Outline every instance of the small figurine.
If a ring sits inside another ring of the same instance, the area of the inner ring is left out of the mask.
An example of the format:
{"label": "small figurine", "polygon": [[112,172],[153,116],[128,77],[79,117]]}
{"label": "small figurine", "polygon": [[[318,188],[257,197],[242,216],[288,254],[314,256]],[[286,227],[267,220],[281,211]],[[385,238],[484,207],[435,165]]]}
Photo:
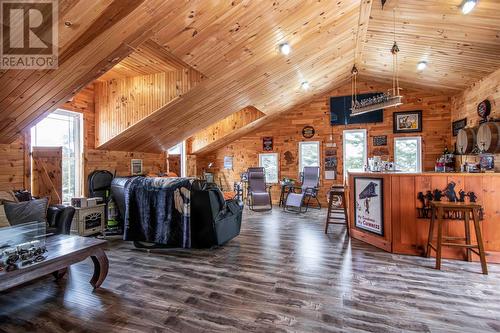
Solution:
{"label": "small figurine", "polygon": [[435,189],[433,193],[434,201],[441,201],[442,193],[440,190],[436,189]]}
{"label": "small figurine", "polygon": [[428,190],[425,195],[425,199],[428,201],[426,206],[427,206],[431,203],[429,202],[434,200],[434,197],[431,191]]}
{"label": "small figurine", "polygon": [[459,197],[458,201],[461,202],[465,202],[465,198],[467,195],[466,193],[462,188],[459,192]]}
{"label": "small figurine", "polygon": [[477,197],[474,192],[470,191],[472,192],[468,192],[469,199],[471,203],[475,203],[477,199]]}
{"label": "small figurine", "polygon": [[425,197],[423,193],[424,192],[418,192],[417,197],[417,198],[422,204],[422,208],[425,208],[426,207],[425,202]]}
{"label": "small figurine", "polygon": [[457,196],[455,190],[455,186],[457,185],[453,181],[449,183],[446,188],[443,192],[450,202],[457,202]]}

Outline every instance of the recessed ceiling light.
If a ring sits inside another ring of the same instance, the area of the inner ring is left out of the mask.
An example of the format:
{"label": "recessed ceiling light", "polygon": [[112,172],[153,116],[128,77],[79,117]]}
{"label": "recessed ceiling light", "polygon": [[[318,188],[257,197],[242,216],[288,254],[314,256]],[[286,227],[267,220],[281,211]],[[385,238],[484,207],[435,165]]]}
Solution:
{"label": "recessed ceiling light", "polygon": [[428,63],[424,61],[420,61],[417,65],[417,69],[418,71],[422,71],[426,68],[427,64]]}
{"label": "recessed ceiling light", "polygon": [[462,13],[465,15],[469,14],[474,8],[476,6],[477,2],[477,0],[464,0],[461,7],[462,7]]}
{"label": "recessed ceiling light", "polygon": [[301,88],[304,90],[308,90],[310,87],[310,85],[308,81],[303,81],[301,84]]}
{"label": "recessed ceiling light", "polygon": [[284,55],[286,55],[290,54],[291,50],[291,46],[287,43],[282,43],[284,44],[280,44],[279,47],[280,52]]}

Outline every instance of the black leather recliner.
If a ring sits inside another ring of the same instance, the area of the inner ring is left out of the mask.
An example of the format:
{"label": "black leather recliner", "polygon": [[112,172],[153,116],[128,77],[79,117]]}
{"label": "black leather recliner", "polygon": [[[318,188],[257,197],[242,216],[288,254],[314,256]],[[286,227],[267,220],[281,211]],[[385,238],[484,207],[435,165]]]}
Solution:
{"label": "black leather recliner", "polygon": [[195,248],[204,248],[216,245],[221,245],[239,235],[241,226],[243,208],[237,200],[225,200],[221,191],[216,185],[207,185],[199,189],[193,188],[191,192],[191,245]]}

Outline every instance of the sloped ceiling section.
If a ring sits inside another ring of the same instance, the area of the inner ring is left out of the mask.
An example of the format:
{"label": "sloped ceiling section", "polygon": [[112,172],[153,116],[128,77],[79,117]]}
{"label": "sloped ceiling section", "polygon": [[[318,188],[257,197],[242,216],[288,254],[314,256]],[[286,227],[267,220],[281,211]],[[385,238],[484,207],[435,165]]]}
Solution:
{"label": "sloped ceiling section", "polygon": [[184,4],[177,1],[149,0],[108,0],[98,1],[77,0],[73,1],[60,1],[59,12],[59,67],[54,70],[0,70],[0,143],[12,142],[21,131],[29,128],[46,115],[70,99],[74,94],[100,76],[166,25],[177,17],[179,6]]}
{"label": "sloped ceiling section", "polygon": [[[179,16],[153,37],[154,41],[207,77],[195,88],[104,144],[102,148],[117,150],[158,151],[173,145],[231,114],[251,105],[268,116],[286,110],[315,96],[348,79],[353,61],[361,1],[357,0],[337,1],[292,1],[206,1],[186,4],[185,8]],[[291,44],[293,49],[290,55],[284,56],[278,52],[278,45],[286,41]],[[302,81],[309,81],[312,88],[304,92],[300,87]]]}

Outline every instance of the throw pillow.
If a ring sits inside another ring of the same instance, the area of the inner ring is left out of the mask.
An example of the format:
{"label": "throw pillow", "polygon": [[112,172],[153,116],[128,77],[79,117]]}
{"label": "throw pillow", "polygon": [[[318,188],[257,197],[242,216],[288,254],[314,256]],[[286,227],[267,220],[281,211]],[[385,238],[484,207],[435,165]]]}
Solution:
{"label": "throw pillow", "polygon": [[11,226],[10,225],[10,224],[5,213],[4,206],[5,205],[0,205],[0,228],[7,227]]}
{"label": "throw pillow", "polygon": [[38,221],[39,222],[46,221],[48,202],[48,198],[38,199],[24,202],[14,203],[5,203],[4,206],[6,215],[11,225],[15,225],[25,223]]}

